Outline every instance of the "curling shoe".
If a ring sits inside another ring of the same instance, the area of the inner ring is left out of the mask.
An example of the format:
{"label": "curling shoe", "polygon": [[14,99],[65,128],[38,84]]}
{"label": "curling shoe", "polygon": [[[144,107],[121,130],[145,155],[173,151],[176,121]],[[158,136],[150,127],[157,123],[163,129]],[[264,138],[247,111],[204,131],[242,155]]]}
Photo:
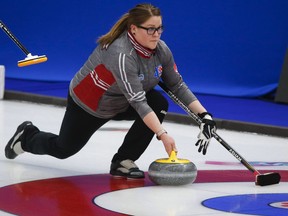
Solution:
{"label": "curling shoe", "polygon": [[135,163],[131,160],[127,159],[126,160],[118,161],[112,163],[110,169],[110,173],[112,176],[117,178],[122,177],[129,179],[143,179],[145,176],[143,171],[139,170],[139,169]]}
{"label": "curling shoe", "polygon": [[24,153],[24,151],[21,146],[22,136],[23,138],[23,133],[26,127],[33,124],[29,121],[26,121],[19,125],[15,133],[11,139],[9,141],[5,148],[5,154],[6,158],[11,159],[12,159],[16,158],[19,154]]}

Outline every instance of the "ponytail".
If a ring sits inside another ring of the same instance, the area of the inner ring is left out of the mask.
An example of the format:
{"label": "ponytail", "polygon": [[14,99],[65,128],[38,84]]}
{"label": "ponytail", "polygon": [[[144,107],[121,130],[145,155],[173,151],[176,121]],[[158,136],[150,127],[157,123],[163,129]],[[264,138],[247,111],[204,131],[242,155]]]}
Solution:
{"label": "ponytail", "polygon": [[121,35],[124,31],[128,31],[131,25],[133,24],[138,26],[147,21],[150,17],[155,16],[161,16],[160,9],[150,4],[138,4],[127,13],[124,14],[114,25],[110,30],[109,32],[102,36],[97,40],[97,43],[101,45],[102,47],[107,46],[108,46]]}
{"label": "ponytail", "polygon": [[129,13],[126,13],[118,20],[110,30],[109,32],[99,38],[97,41],[101,46],[109,45],[110,44],[117,38],[126,30],[128,30],[128,24],[127,26],[129,15]]}

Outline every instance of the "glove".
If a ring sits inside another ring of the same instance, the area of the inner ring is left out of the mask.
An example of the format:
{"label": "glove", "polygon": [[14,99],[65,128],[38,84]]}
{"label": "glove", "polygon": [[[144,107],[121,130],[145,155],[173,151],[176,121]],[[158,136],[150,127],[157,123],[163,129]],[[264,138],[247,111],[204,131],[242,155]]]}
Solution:
{"label": "glove", "polygon": [[200,127],[200,132],[197,137],[198,139],[198,140],[195,145],[199,147],[198,151],[200,154],[201,150],[204,156],[205,155],[211,139],[216,131],[216,124],[214,120],[213,121],[212,116],[210,113],[204,112],[200,114],[197,115],[202,119],[202,122],[199,127]]}

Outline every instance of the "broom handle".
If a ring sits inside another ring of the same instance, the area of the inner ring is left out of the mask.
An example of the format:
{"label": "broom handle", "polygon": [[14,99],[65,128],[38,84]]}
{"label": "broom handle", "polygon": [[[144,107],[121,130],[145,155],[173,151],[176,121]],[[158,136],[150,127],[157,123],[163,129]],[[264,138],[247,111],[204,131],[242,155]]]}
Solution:
{"label": "broom handle", "polygon": [[[177,104],[185,111],[186,111],[193,120],[199,125],[202,123],[202,120],[194,113],[189,109],[187,105],[186,105],[169,89],[168,88],[164,83],[160,81],[158,84],[171,99]],[[213,135],[214,138],[224,147],[239,161],[249,170],[255,174],[253,175],[257,175],[260,173],[250,164],[235,150],[223,139],[215,132]]]}
{"label": "broom handle", "polygon": [[0,27],[8,36],[27,56],[30,53],[20,42],[12,33],[2,21],[0,19]]}

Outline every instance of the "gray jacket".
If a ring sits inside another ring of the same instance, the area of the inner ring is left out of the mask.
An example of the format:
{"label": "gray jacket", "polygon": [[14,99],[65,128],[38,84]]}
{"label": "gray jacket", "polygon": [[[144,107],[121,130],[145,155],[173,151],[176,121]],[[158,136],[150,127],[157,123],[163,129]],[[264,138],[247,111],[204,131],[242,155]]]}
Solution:
{"label": "gray jacket", "polygon": [[130,104],[138,113],[142,118],[152,111],[146,100],[145,93],[157,86],[160,79],[181,99],[187,104],[197,99],[182,80],[182,78],[178,71],[171,52],[165,42],[160,40],[155,50],[150,50],[141,46],[133,37],[129,32],[125,32],[109,46],[103,47],[97,46],[83,66],[75,75],[70,84],[70,94],[74,101],[87,112],[99,118],[110,118],[119,113],[124,112]]}

